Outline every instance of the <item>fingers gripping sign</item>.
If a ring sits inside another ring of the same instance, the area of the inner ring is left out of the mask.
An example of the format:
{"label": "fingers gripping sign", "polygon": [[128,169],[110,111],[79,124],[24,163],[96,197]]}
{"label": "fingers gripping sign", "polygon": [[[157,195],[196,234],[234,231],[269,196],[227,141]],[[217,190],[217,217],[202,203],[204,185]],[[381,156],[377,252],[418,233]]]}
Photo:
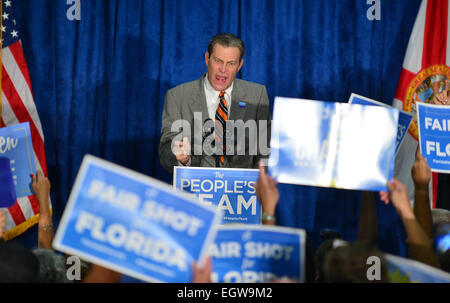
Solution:
{"label": "fingers gripping sign", "polygon": [[449,88],[449,81],[447,80],[445,80],[445,87],[443,91],[439,93],[439,87],[437,87],[433,86],[434,97],[433,98],[433,103],[439,105],[448,105],[450,104],[448,101],[450,93]]}

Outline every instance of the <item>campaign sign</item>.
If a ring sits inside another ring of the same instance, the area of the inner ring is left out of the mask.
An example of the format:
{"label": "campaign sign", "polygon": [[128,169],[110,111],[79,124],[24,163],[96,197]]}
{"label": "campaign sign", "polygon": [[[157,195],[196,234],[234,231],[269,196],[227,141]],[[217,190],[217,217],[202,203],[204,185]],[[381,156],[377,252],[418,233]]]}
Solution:
{"label": "campaign sign", "polygon": [[189,282],[192,278],[191,263],[196,262],[202,266],[208,248],[215,236],[215,227],[220,219],[221,214],[216,208],[198,203],[194,199],[162,182],[103,160],[88,155],[84,158],[54,240],[53,245],[58,250],[81,257],[91,262],[145,281],[156,282]]}
{"label": "campaign sign", "polygon": [[17,198],[32,195],[31,182],[30,174],[35,174],[36,170],[35,167],[35,163],[30,131],[29,122],[12,125],[7,127],[0,128],[0,157],[5,157],[9,159]]}
{"label": "campaign sign", "polygon": [[450,173],[450,106],[440,105],[433,105],[420,102],[417,102],[417,117],[419,133],[419,142],[422,155],[426,158],[429,166],[432,171],[444,173]]}
{"label": "campaign sign", "polygon": [[17,199],[11,168],[9,158],[4,157],[0,157],[0,208],[8,208],[15,204]]}
{"label": "campaign sign", "polygon": [[269,159],[269,172],[278,182],[286,183],[360,190],[381,191],[387,191],[386,183],[393,178],[394,161],[399,109],[354,104],[276,97],[274,105],[271,142],[271,151]]}
{"label": "campaign sign", "polygon": [[209,253],[212,258],[213,265],[212,282],[222,282],[253,283],[257,282],[264,283],[270,282],[282,278],[288,278],[300,282],[304,282],[305,276],[305,249],[306,235],[304,230],[284,227],[261,225],[226,225],[219,227],[215,241],[209,248]]}
{"label": "campaign sign", "polygon": [[[413,114],[402,110],[399,110],[398,126],[395,151],[397,152],[408,130],[413,118]],[[349,100],[349,104],[371,105],[378,106],[382,106],[390,108],[390,106],[378,101],[371,99],[352,93]]]}
{"label": "campaign sign", "polygon": [[446,272],[417,261],[410,259],[403,258],[389,254],[385,254],[385,256],[387,263],[389,278],[392,283],[450,283],[450,274]]}
{"label": "campaign sign", "polygon": [[177,188],[195,195],[201,202],[214,205],[223,211],[222,224],[232,223],[253,224],[260,224],[261,220],[261,206],[256,196],[255,185],[258,179],[259,174],[259,170],[255,169],[210,168],[188,167],[174,167],[174,177],[173,185]]}

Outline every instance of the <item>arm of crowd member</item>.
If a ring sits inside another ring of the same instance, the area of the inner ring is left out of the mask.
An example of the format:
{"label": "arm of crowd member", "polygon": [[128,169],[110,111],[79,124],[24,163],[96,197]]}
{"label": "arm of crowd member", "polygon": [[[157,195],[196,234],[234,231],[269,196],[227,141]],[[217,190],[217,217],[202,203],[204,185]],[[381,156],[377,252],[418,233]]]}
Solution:
{"label": "arm of crowd member", "polygon": [[0,240],[1,242],[1,237],[2,237],[5,230],[6,224],[6,211],[0,211]]}
{"label": "arm of crowd member", "polygon": [[192,264],[192,268],[193,274],[192,283],[211,283],[212,262],[211,257],[208,257],[202,267],[195,263]]}
{"label": "arm of crowd member", "polygon": [[378,230],[376,208],[376,203],[374,193],[369,191],[363,191],[362,195],[361,210],[358,231],[358,242],[364,242],[371,246],[377,246],[378,236]]}
{"label": "arm of crowd member", "polygon": [[419,223],[429,238],[433,237],[432,236],[432,228],[433,224],[429,198],[429,184],[431,177],[431,171],[426,159],[421,154],[418,146],[416,151],[415,162],[412,169],[412,176],[414,183],[414,195],[415,199],[414,204],[414,213]]}
{"label": "arm of crowd member", "polygon": [[86,277],[82,282],[85,283],[116,283],[120,282],[121,278],[121,274],[119,273],[96,264],[92,264],[89,272]]}
{"label": "arm of crowd member", "polygon": [[[279,200],[279,192],[277,188],[277,183],[272,177],[268,176],[265,172],[264,167],[260,161],[259,163],[259,178],[256,184],[256,194],[258,199],[261,204],[262,209],[263,213],[274,218],[275,214],[275,210]],[[275,225],[275,220],[268,220],[263,220],[263,224],[270,225]]]}
{"label": "arm of crowd member", "polygon": [[394,178],[393,181],[387,183],[389,193],[385,192],[380,192],[380,197],[383,202],[387,204],[391,200],[396,211],[399,215],[405,228],[407,236],[407,243],[409,247],[409,256],[410,258],[432,266],[439,267],[439,263],[437,257],[433,251],[431,245],[430,240],[417,220],[415,216],[409,201],[408,191],[405,185]]}
{"label": "arm of crowd member", "polygon": [[50,204],[49,197],[51,185],[49,179],[39,170],[36,175],[32,175],[32,188],[38,201],[39,207],[38,237],[38,247],[53,250],[52,245],[51,245],[54,235],[54,231],[52,221],[52,216],[50,210]]}

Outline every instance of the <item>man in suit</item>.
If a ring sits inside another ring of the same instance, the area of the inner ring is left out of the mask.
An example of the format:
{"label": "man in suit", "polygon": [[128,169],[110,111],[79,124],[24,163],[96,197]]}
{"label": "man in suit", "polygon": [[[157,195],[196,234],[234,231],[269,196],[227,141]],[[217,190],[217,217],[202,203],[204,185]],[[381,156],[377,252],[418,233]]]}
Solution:
{"label": "man in suit", "polygon": [[231,34],[219,34],[211,39],[204,57],[208,72],[197,80],[182,84],[169,90],[166,94],[164,108],[162,116],[162,125],[159,152],[160,160],[163,167],[172,174],[174,166],[252,168],[257,168],[259,160],[267,159],[269,151],[270,135],[270,113],[268,97],[265,86],[235,78],[237,73],[242,68],[245,46],[241,39]]}

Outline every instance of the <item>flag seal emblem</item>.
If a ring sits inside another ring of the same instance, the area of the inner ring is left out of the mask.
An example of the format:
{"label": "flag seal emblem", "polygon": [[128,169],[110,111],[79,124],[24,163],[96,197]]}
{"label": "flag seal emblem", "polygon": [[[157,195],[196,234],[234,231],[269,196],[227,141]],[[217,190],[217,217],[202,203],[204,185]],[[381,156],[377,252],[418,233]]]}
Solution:
{"label": "flag seal emblem", "polygon": [[416,103],[418,102],[431,103],[436,92],[442,92],[445,87],[445,81],[450,79],[450,68],[445,65],[433,65],[424,69],[417,74],[410,83],[407,90],[405,101],[403,104],[403,109],[415,115],[408,130],[412,137],[418,140],[418,130],[416,112]]}

